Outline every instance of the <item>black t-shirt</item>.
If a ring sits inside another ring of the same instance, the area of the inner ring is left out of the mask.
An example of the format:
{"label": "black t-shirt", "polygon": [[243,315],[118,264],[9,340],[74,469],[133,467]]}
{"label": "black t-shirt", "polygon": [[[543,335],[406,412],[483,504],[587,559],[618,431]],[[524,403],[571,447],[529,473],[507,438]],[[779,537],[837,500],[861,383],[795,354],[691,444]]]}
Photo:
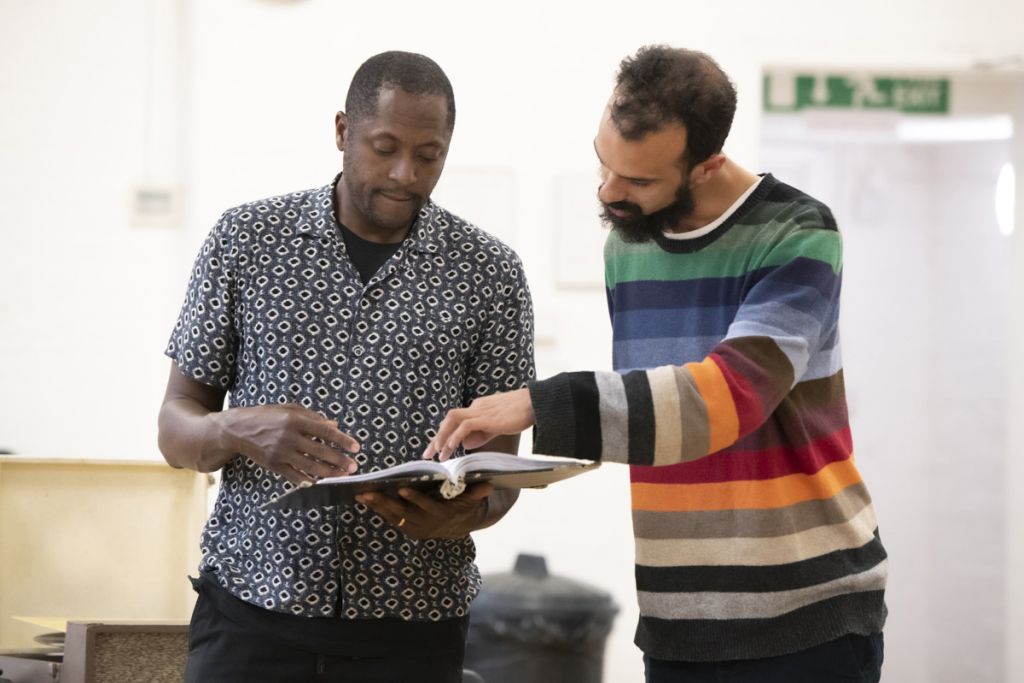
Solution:
{"label": "black t-shirt", "polygon": [[368,241],[358,236],[347,227],[339,222],[343,237],[349,256],[356,268],[364,285],[365,285],[376,272],[401,245],[401,242],[390,244],[384,244]]}

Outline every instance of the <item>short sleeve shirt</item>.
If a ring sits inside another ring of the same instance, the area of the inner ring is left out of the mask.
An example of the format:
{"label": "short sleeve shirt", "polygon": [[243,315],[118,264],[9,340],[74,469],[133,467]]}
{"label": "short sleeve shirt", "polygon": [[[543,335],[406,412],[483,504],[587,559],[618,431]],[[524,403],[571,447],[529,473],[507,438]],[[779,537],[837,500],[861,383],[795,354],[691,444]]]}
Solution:
{"label": "short sleeve shirt", "polygon": [[[364,449],[356,458],[363,473],[418,459],[445,413],[483,395],[520,388],[534,376],[532,306],[520,259],[508,246],[428,200],[403,244],[364,286],[349,257],[332,206],[333,183],[323,187],[249,203],[226,211],[208,236],[196,260],[181,313],[165,351],[184,373],[199,382],[228,391],[230,407],[292,403],[320,412],[358,440]],[[311,617],[441,619],[465,616],[480,584],[473,540],[409,539],[362,505],[304,510],[266,510],[260,507],[291,489],[291,483],[238,454],[223,467],[219,494],[202,536],[202,570],[214,572],[221,584],[238,598],[270,610]]]}

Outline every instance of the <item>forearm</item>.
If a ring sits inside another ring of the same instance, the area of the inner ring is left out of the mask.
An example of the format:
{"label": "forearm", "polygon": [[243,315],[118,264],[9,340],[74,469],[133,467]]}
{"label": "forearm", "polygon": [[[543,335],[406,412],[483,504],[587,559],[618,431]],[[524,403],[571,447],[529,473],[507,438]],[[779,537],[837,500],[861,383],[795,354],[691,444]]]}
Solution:
{"label": "forearm", "polygon": [[476,530],[484,529],[495,524],[503,518],[517,501],[519,494],[519,489],[499,489],[493,491],[489,496],[483,499],[483,508],[480,522],[476,525]]}
{"label": "forearm", "polygon": [[701,361],[628,372],[569,372],[529,384],[535,419],[534,450],[540,453],[645,466],[671,465],[695,460],[726,448],[760,427],[794,384],[792,362],[772,337],[727,338]]}
{"label": "forearm", "polygon": [[[506,515],[516,502],[519,496],[519,489],[496,489],[488,496],[482,500],[482,508],[480,519],[475,526],[476,530],[489,527],[497,523]],[[502,435],[496,437],[485,445],[486,450],[508,453],[513,455],[517,454],[520,439],[518,435]]]}
{"label": "forearm", "polygon": [[188,398],[178,398],[165,401],[159,414],[159,448],[170,466],[205,472],[217,471],[237,453],[223,425],[230,411],[219,412],[211,411]]}
{"label": "forearm", "polygon": [[534,450],[544,454],[647,466],[675,464],[700,458],[733,444],[739,437],[735,386],[745,382],[738,374],[721,370],[721,359],[713,354],[699,363],[661,367],[621,374],[613,372],[578,372],[564,373],[529,385],[535,417]]}

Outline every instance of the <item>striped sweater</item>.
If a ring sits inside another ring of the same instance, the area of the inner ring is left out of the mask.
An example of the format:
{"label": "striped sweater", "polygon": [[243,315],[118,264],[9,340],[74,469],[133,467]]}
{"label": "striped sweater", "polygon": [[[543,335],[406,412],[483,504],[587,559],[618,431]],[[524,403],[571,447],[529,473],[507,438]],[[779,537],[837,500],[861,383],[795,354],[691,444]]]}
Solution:
{"label": "striped sweater", "polygon": [[749,197],[709,234],[686,240],[659,239],[645,244],[626,244],[613,231],[605,248],[607,292],[614,334],[614,372],[568,372],[529,385],[535,412],[534,451],[629,464],[636,553],[636,577],[640,614],[635,643],[649,656],[669,660],[714,661],[767,657],[801,650],[851,633],[868,634],[881,631],[885,620],[886,553],[880,541],[871,500],[854,463],[840,356],[838,321],[842,266],[840,237],[828,207],[767,174]]}

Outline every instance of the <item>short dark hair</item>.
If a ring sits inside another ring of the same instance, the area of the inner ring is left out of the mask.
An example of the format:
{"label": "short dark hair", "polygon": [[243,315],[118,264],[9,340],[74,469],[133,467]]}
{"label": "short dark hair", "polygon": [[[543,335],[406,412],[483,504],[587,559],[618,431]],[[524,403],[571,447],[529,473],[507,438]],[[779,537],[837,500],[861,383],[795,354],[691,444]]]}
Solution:
{"label": "short dark hair", "polygon": [[682,124],[687,132],[687,147],[684,159],[692,163],[698,163],[721,151],[732,124],[736,106],[736,92],[734,84],[712,58],[701,52],[662,45],[649,45],[639,49],[636,54],[622,60],[616,79],[616,89],[611,108],[611,118],[625,139],[637,140],[674,122]]}
{"label": "short dark hair", "polygon": [[449,131],[453,131],[456,111],[453,91],[450,81],[437,63],[422,54],[399,51],[389,51],[370,57],[360,66],[354,75],[347,94],[345,104],[346,114],[350,123],[354,123],[364,118],[375,114],[381,89],[385,87],[400,89],[412,95],[442,95],[447,99],[448,117],[447,126]]}

